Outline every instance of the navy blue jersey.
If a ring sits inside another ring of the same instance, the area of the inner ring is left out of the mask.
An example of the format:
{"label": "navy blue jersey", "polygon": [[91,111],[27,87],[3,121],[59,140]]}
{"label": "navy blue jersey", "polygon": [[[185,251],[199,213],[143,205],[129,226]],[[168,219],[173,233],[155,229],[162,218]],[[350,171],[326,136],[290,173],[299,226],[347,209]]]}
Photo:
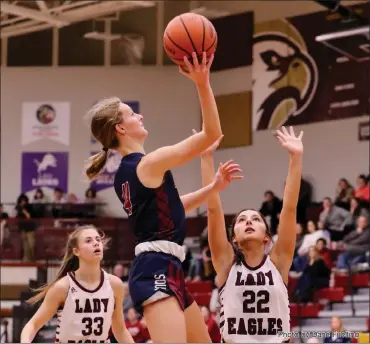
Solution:
{"label": "navy blue jersey", "polygon": [[114,185],[116,193],[123,205],[124,210],[128,215],[136,240],[136,245],[148,241],[163,240],[172,241],[182,246],[185,236],[185,211],[179,195],[171,172],[167,171],[164,176],[164,180],[161,186],[154,189],[145,187],[140,181],[137,175],[137,166],[144,154],[140,153],[132,153],[123,157],[115,176]]}

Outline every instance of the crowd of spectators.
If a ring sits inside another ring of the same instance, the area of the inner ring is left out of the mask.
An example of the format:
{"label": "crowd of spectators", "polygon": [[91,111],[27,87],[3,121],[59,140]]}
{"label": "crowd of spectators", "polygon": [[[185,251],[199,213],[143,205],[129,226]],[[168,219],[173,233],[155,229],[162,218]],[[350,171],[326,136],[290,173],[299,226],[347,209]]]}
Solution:
{"label": "crowd of spectators", "polygon": [[[320,212],[316,218],[310,218],[307,209],[312,202],[312,187],[308,181],[302,179],[301,188],[297,212],[296,241],[296,249],[290,274],[298,279],[293,301],[307,303],[313,301],[314,292],[318,289],[330,286],[334,273],[346,274],[351,270],[369,269],[370,245],[369,180],[363,174],[357,177],[357,188],[353,187],[345,178],[340,178],[333,197],[326,197],[322,200]],[[41,189],[36,190],[31,200],[24,194],[19,196],[12,214],[5,213],[0,204],[1,244],[6,236],[8,218],[13,217],[18,219],[18,228],[21,235],[24,261],[34,261],[36,221],[32,221],[47,216],[58,218],[78,216],[89,217],[97,217],[95,205],[99,203],[95,190],[88,188],[83,199],[79,199],[73,194],[66,195],[61,189],[55,189],[51,199],[45,196]],[[187,282],[205,280],[214,281],[214,286],[209,307],[202,306],[201,311],[213,342],[219,342],[218,315],[219,310],[218,291],[215,281],[217,277],[212,264],[211,254],[205,229],[205,235],[201,237],[200,244],[197,249],[185,247],[187,254],[183,265]],[[136,342],[151,342],[145,321],[135,310],[130,296],[128,283],[129,265],[116,264],[112,272],[121,278],[125,287],[125,299],[123,307],[126,325]],[[265,216],[273,234],[273,243],[277,240],[279,233],[279,218],[283,202],[270,189],[264,193],[264,200],[259,211]],[[341,322],[338,317],[333,317],[332,328],[341,328]],[[77,204],[87,206],[81,213],[75,213],[77,208],[68,206]],[[333,260],[332,250],[339,252],[337,258]]]}
{"label": "crowd of spectators", "polygon": [[6,244],[6,240],[9,234],[8,225],[8,219],[12,218],[16,219],[16,224],[20,234],[22,250],[23,261],[35,261],[35,235],[38,225],[38,219],[49,218],[61,219],[66,218],[94,218],[99,215],[99,200],[94,189],[90,188],[87,189],[83,198],[79,199],[74,193],[67,194],[59,188],[55,188],[51,197],[46,196],[41,188],[35,190],[34,194],[31,198],[24,194],[19,195],[13,208],[12,212],[8,213],[3,210],[3,204],[0,205],[0,245]]}

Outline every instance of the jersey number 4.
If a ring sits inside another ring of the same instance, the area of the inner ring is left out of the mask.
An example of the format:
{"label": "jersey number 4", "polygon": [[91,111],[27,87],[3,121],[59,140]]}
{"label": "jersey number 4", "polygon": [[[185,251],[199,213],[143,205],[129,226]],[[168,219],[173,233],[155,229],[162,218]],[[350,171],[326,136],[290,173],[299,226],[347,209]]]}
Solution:
{"label": "jersey number 4", "polygon": [[130,217],[132,214],[132,210],[133,208],[131,200],[130,190],[130,186],[128,182],[124,182],[126,183],[122,184],[122,191],[123,207],[124,209]]}
{"label": "jersey number 4", "polygon": [[[244,299],[243,304],[243,313],[269,313],[269,307],[265,306],[265,305],[269,303],[270,299],[270,295],[268,291],[264,290],[259,290],[261,291],[256,292],[252,290],[246,290],[243,294]],[[255,302],[257,307],[254,306]],[[256,301],[257,298],[257,303]]]}
{"label": "jersey number 4", "polygon": [[103,332],[103,325],[104,321],[103,317],[89,318],[91,317],[85,317],[82,319],[82,323],[85,324],[85,328],[82,331],[82,335],[85,336],[95,335],[96,336],[101,336]]}

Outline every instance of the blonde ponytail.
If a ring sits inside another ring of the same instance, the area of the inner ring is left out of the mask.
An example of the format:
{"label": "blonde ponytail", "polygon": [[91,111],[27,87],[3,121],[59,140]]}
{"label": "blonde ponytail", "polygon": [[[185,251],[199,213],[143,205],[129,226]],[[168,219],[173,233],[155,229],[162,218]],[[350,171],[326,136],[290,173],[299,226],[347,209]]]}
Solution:
{"label": "blonde ponytail", "polygon": [[108,152],[105,148],[99,152],[91,157],[90,159],[91,163],[87,165],[86,170],[86,174],[90,181],[91,180],[92,180],[98,176],[98,175],[103,169],[107,161],[108,157]]}
{"label": "blonde ponytail", "polygon": [[115,97],[104,99],[95,104],[88,112],[86,116],[91,122],[90,126],[93,137],[102,144],[103,148],[101,151],[90,158],[90,163],[86,166],[85,172],[90,181],[94,179],[103,169],[108,158],[109,150],[117,148],[119,144],[116,135],[116,126],[122,122],[122,115],[120,112],[120,106],[121,102],[119,98]]}

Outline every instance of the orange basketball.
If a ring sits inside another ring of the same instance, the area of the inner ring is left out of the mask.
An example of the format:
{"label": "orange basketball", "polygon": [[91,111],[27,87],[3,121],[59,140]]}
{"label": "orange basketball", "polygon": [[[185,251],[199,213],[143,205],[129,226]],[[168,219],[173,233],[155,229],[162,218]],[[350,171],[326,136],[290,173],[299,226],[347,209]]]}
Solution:
{"label": "orange basketball", "polygon": [[203,50],[207,53],[207,61],[216,50],[217,46],[217,33],[212,23],[208,19],[201,15],[193,13],[186,13],[175,17],[175,18],[170,21],[165,30],[163,41],[164,48],[167,54],[172,61],[179,65],[184,65],[183,57],[187,56],[191,63],[192,60],[192,53],[196,51],[198,58],[201,62]]}

